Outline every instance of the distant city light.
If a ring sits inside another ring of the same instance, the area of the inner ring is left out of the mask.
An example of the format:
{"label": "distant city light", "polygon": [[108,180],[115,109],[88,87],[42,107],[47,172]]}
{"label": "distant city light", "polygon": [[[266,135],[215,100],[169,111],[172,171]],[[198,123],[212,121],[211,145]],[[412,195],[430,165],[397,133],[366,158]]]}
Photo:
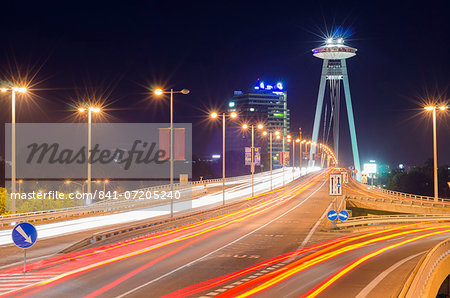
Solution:
{"label": "distant city light", "polygon": [[231,108],[235,107],[235,102],[234,101],[230,101],[228,104],[229,107]]}
{"label": "distant city light", "polygon": [[254,87],[255,90],[262,90],[271,91],[275,94],[283,94],[282,90],[284,88],[282,83],[280,82],[278,82],[274,84],[266,84],[263,82],[258,81],[256,85]]}
{"label": "distant city light", "polygon": [[374,163],[366,163],[365,165],[364,163],[363,170],[364,168],[363,172],[367,174],[375,174],[377,171],[377,165]]}
{"label": "distant city light", "polygon": [[400,163],[398,166],[399,169],[404,169],[404,164]]}
{"label": "distant city light", "polygon": [[256,110],[253,108],[248,109],[252,112]]}
{"label": "distant city light", "polygon": [[213,154],[212,157],[214,159],[220,159],[221,157],[221,155],[219,154]]}
{"label": "distant city light", "polygon": [[373,160],[369,160],[370,163],[375,163],[377,161]]}

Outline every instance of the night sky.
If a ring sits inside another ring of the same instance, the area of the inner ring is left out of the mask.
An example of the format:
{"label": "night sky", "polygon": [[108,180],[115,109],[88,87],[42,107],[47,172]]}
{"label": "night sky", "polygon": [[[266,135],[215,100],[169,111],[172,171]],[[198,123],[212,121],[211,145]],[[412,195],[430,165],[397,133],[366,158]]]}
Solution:
{"label": "night sky", "polygon": [[[212,108],[223,108],[235,90],[249,90],[259,77],[266,81],[282,81],[288,90],[288,105],[291,110],[291,129],[302,127],[305,137],[311,135],[322,61],[312,56],[311,49],[322,44],[326,32],[340,25],[348,32],[345,43],[358,49],[357,56],[347,60],[361,161],[372,159],[393,164],[422,165],[432,154],[431,117],[421,110],[421,99],[427,95],[439,95],[448,102],[450,70],[450,41],[449,1],[406,1],[377,4],[373,1],[238,1],[183,1],[127,1],[55,3],[11,1],[1,15],[2,38],[0,44],[0,79],[31,77],[32,96],[18,104],[17,122],[58,122],[73,121],[70,106],[73,100],[90,96],[106,100],[110,122],[168,122],[170,107],[150,95],[149,89],[158,85],[178,89],[187,88],[192,91],[188,96],[180,95],[175,98],[175,121],[194,123],[194,153],[201,155],[220,151],[221,143],[210,143],[214,134],[220,134],[220,127],[208,124],[205,115]],[[450,112],[439,113],[438,127],[439,164],[450,164]],[[341,159],[345,162],[351,162],[347,119],[344,111],[341,115],[342,139]],[[3,123],[10,121],[10,103],[7,96],[0,97],[0,116]]]}

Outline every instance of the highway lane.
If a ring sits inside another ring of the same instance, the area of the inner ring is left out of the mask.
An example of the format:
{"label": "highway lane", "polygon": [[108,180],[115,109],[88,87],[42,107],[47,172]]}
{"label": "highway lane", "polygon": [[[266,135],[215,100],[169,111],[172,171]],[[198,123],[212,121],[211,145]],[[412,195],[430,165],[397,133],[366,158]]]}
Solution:
{"label": "highway lane", "polygon": [[[189,296],[245,296],[253,294],[263,297],[273,296],[294,297],[302,296],[337,297],[377,297],[395,294],[421,256],[431,247],[450,236],[450,224],[428,224],[397,226],[387,230],[351,234],[316,244],[318,238],[313,239],[314,245],[304,247],[303,243],[331,203],[325,178],[310,182],[305,182],[291,186],[282,193],[272,194],[257,204],[238,212],[155,235],[117,244],[112,244],[51,259],[31,265],[31,271],[24,276],[16,272],[0,271],[0,293],[29,286],[20,292],[10,292],[11,296],[31,296],[60,297],[67,294],[73,297],[156,297],[166,295],[170,297]],[[10,285],[7,281],[18,277],[22,282]]]}
{"label": "highway lane", "polygon": [[[310,200],[324,184],[323,180],[305,183],[292,187],[282,195],[274,195],[272,201],[263,202],[260,207],[242,214],[234,215],[233,219],[228,218],[224,221],[209,222],[207,226],[192,229],[186,237],[185,231],[162,238],[167,242],[163,245],[159,242],[146,242],[144,247],[130,246],[116,255],[109,250],[98,248],[93,255],[71,259],[69,266],[66,261],[49,267],[36,265],[35,269],[26,275],[29,279],[42,280],[41,286],[30,288],[29,294],[45,293],[45,297],[77,293],[77,295],[85,296],[98,290],[103,291],[105,295],[118,295],[136,288],[136,284],[141,285],[153,280],[159,279],[149,285],[155,295],[167,293],[192,282],[188,278],[200,280],[211,275],[233,270],[230,266],[211,267],[212,273],[193,268],[204,261],[213,262],[218,260],[225,265],[234,262],[238,266],[244,265],[248,262],[252,263],[260,259],[269,257],[292,247],[297,247],[328,205],[327,201],[316,198],[316,202]],[[255,250],[254,252],[242,253],[244,247]],[[103,289],[108,283],[116,286],[110,289]],[[53,273],[53,282],[44,284]],[[298,213],[292,218],[286,217],[295,211]],[[60,274],[71,270],[72,274],[65,276]],[[282,233],[273,234],[283,226]],[[277,244],[281,242],[287,244],[283,247]],[[240,254],[229,254],[237,250]],[[161,278],[174,270],[173,274]],[[125,274],[130,274],[129,278],[124,278]],[[192,262],[189,267],[182,267]],[[143,286],[140,290],[147,291]],[[293,224],[297,219],[298,225]]]}
{"label": "highway lane", "polygon": [[[98,228],[105,228],[113,225],[131,223],[141,220],[164,216],[170,213],[170,205],[166,204],[148,208],[98,216],[94,216],[45,224],[40,224],[36,226],[40,240],[48,238],[56,237]],[[214,206],[222,202],[222,191],[218,190],[214,192],[192,200],[192,204],[187,204],[184,202],[174,203],[174,210],[179,213],[189,211],[189,210]],[[226,192],[227,202],[232,202],[247,197],[251,195],[251,184],[247,178],[240,181],[227,181],[229,187]],[[255,175],[255,194],[260,194],[270,190],[270,172],[264,172]],[[12,245],[11,233],[12,229],[0,230],[0,246],[7,245]],[[276,170],[273,176],[273,189],[283,185],[283,175],[282,171]],[[294,178],[290,168],[286,168],[284,175],[285,184],[291,182]],[[309,169],[303,168],[302,175],[312,172],[318,169]],[[297,169],[295,178],[299,177],[300,171]]]}
{"label": "highway lane", "polygon": [[[272,297],[276,295],[284,297],[358,297],[392,297],[397,293],[421,256],[429,249],[444,239],[450,237],[450,224],[442,225],[426,226],[420,225],[401,228],[394,228],[390,231],[377,231],[373,233],[366,232],[347,236],[290,253],[297,256],[293,259],[285,256],[265,260],[259,264],[235,272],[198,283],[172,293],[166,297],[192,296],[247,297],[253,295],[260,297]],[[358,260],[363,261],[359,265]]]}

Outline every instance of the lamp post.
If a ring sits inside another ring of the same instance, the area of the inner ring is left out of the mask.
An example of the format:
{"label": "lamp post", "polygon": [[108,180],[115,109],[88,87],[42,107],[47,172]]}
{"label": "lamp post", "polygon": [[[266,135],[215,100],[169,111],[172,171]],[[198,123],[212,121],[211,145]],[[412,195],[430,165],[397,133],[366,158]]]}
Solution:
{"label": "lamp post", "polygon": [[63,182],[67,185],[73,184],[72,183],[80,186],[83,194],[84,194],[84,190],[85,190],[84,188],[87,182],[86,180],[84,183],[80,183],[73,181],[69,180],[66,180]]}
{"label": "lamp post", "polygon": [[[311,146],[313,146],[311,144],[312,142],[311,141],[307,141],[305,144],[305,151],[308,152],[308,145],[311,145],[310,147],[310,151],[311,150]],[[310,160],[308,158],[308,166],[310,164]],[[309,156],[310,156],[309,152],[308,155]]]}
{"label": "lamp post", "polygon": [[103,182],[103,193],[105,197],[106,185],[107,184],[109,184],[109,180],[107,179],[106,178]]}
{"label": "lamp post", "polygon": [[[16,162],[15,141],[16,137],[15,128],[15,110],[16,92],[20,93],[24,93],[28,90],[23,87],[11,87],[7,88],[0,88],[1,92],[11,91],[11,101],[12,107],[11,112],[12,110],[11,117],[12,121],[11,122],[12,126],[11,127],[11,194],[15,194],[16,190]],[[13,214],[16,213],[16,208],[15,195],[12,195],[12,206],[11,210]]]}
{"label": "lamp post", "polygon": [[428,106],[424,108],[424,109],[428,111],[432,111],[433,127],[433,145],[434,165],[434,199],[437,203],[438,199],[438,178],[437,157],[437,142],[436,123],[436,110],[438,109],[442,111],[444,111],[448,109],[448,107],[446,106],[439,106],[441,107],[433,106]]}
{"label": "lamp post", "polygon": [[270,163],[270,188],[272,191],[273,187],[272,177],[273,167],[273,159],[272,146],[273,136],[273,132],[269,132],[265,131],[263,133],[264,136],[269,135],[269,151],[270,157],[269,155]]}
{"label": "lamp post", "polygon": [[[300,138],[297,138],[295,141],[295,143],[299,143],[300,145]],[[300,163],[301,161],[301,156],[300,152],[301,153],[299,150],[299,155]],[[301,176],[301,168],[299,168],[300,172],[299,177]],[[295,146],[293,141],[293,147],[295,147]],[[294,149],[293,151],[295,151],[295,148]],[[295,168],[295,165],[294,166]]]}
{"label": "lamp post", "polygon": [[[226,153],[225,144],[226,124],[226,113],[222,113],[222,185],[223,201],[223,205],[225,205],[225,181],[226,177],[225,164],[225,151]],[[218,118],[218,113],[216,112],[212,112],[214,113],[211,113],[210,117],[214,119]],[[233,119],[237,117],[237,113],[235,112],[231,112],[229,116],[229,117]]]}
{"label": "lamp post", "polygon": [[21,186],[23,183],[23,179],[19,179],[20,180],[17,180],[18,185],[19,183],[19,194],[21,194]]}
{"label": "lamp post", "polygon": [[[92,180],[91,169],[92,164],[91,157],[92,135],[92,112],[97,113],[101,112],[101,109],[98,107],[89,106],[87,107],[82,107],[78,108],[79,113],[84,113],[86,110],[88,113],[88,150],[87,148],[88,156],[87,164],[88,170],[87,168],[88,175],[87,182],[88,188],[86,193],[91,194],[91,184]],[[86,203],[88,206],[91,202],[91,198],[86,199]]]}
{"label": "lamp post", "polygon": [[[252,124],[251,127],[252,132],[252,136],[251,141],[252,141],[251,152],[251,177],[252,183],[251,181],[252,187],[252,198],[254,195],[254,174],[255,170],[254,151],[254,131],[255,125]],[[245,130],[248,129],[248,124],[243,124],[242,128]],[[263,129],[264,126],[262,124],[258,124],[257,127],[259,129]]]}
{"label": "lamp post", "polygon": [[165,91],[159,88],[154,91],[154,95],[160,96],[160,95],[169,93],[170,95],[170,125],[169,132],[170,136],[169,141],[169,150],[170,160],[169,158],[170,166],[170,194],[171,192],[170,216],[173,217],[173,195],[174,197],[173,188],[174,171],[173,148],[173,94],[176,93],[180,93],[185,95],[190,93],[190,90],[186,89],[183,89],[179,91],[175,91],[171,88],[170,91]]}
{"label": "lamp post", "polygon": [[300,147],[299,149],[300,153],[300,173],[302,170],[302,161],[303,157],[302,148],[302,144],[306,143],[306,140],[304,139],[302,140],[300,136],[299,148]]}

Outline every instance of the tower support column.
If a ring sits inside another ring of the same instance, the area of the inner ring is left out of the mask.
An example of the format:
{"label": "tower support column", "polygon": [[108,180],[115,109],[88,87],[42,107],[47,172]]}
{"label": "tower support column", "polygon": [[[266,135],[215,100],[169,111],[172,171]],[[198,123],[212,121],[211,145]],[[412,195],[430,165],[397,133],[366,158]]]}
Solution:
{"label": "tower support column", "polygon": [[328,60],[324,60],[323,63],[321,76],[317,101],[314,124],[313,129],[312,137],[312,141],[310,149],[309,167],[314,166],[315,162],[314,158],[316,151],[316,145],[318,142],[318,138],[320,126],[321,117],[322,113],[324,97],[326,84],[326,79]]}

